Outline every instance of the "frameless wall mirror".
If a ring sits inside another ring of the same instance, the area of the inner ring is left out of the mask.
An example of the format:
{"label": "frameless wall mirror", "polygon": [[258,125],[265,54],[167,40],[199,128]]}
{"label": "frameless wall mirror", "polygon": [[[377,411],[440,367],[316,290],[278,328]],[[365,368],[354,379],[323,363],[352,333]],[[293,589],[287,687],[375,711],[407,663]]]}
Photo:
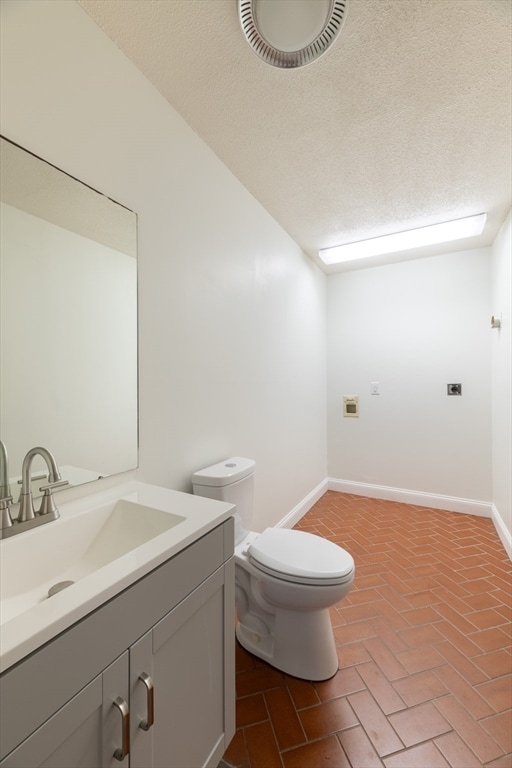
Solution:
{"label": "frameless wall mirror", "polygon": [[[137,313],[136,214],[6,139],[0,138],[1,163],[0,218],[0,438],[7,447],[11,493],[17,502],[23,457],[33,446],[43,446],[54,454],[64,479],[75,485],[138,467],[137,362]],[[45,465],[34,465],[32,490],[37,495]]]}

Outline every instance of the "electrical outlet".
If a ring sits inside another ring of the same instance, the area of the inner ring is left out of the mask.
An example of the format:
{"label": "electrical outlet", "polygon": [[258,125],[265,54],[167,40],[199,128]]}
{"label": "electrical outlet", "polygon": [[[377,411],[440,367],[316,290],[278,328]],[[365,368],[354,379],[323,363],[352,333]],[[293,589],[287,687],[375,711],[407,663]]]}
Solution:
{"label": "electrical outlet", "polygon": [[451,383],[447,384],[447,395],[452,396],[458,396],[462,395],[462,384],[460,383]]}

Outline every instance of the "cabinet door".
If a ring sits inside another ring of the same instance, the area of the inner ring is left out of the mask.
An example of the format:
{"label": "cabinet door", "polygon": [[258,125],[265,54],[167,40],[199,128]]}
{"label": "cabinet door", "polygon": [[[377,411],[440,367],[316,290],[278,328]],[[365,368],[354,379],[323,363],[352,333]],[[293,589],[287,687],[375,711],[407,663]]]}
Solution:
{"label": "cabinet door", "polygon": [[1,768],[95,768],[117,766],[128,768],[128,757],[122,761],[115,759],[114,752],[121,744],[121,716],[113,703],[117,696],[125,696],[128,700],[128,652],[126,652],[50,718],[0,763]]}
{"label": "cabinet door", "polygon": [[154,698],[153,665],[152,653],[153,645],[151,629],[136,643],[130,647],[130,726],[131,734],[130,765],[141,768],[150,768],[153,764],[153,730]]}
{"label": "cabinet door", "polygon": [[[230,648],[234,622],[232,610],[229,623],[230,637],[226,639],[225,620],[227,597],[224,586],[224,570],[222,567],[208,579],[154,627],[152,635],[153,645],[153,673],[155,684],[155,722],[153,728],[153,768],[168,768],[173,765],[182,768],[198,768],[217,765],[224,751],[226,738],[225,682],[226,678],[226,647]],[[226,700],[231,700],[230,692],[226,692]],[[231,722],[227,729],[231,738]],[[228,587],[229,597],[232,590]]]}
{"label": "cabinet door", "polygon": [[98,768],[102,759],[102,681],[99,675],[1,762],[2,768],[34,768],[38,767],[59,768]]}
{"label": "cabinet door", "polygon": [[130,765],[129,756],[130,735],[129,730],[129,686],[128,682],[129,662],[129,654],[127,650],[108,667],[102,672],[102,760],[101,765],[105,768],[126,768]]}

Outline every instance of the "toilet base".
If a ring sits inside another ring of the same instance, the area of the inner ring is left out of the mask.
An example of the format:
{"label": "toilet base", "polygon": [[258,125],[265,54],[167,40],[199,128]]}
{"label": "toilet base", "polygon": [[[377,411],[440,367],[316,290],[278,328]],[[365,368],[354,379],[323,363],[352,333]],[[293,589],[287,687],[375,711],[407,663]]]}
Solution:
{"label": "toilet base", "polygon": [[333,677],[338,670],[338,659],[330,617],[328,610],[309,612],[288,611],[279,608],[274,615],[274,625],[271,632],[266,632],[264,627],[258,628],[248,626],[238,621],[236,628],[236,636],[241,645],[248,651],[277,669],[297,678],[312,681],[321,681]]}

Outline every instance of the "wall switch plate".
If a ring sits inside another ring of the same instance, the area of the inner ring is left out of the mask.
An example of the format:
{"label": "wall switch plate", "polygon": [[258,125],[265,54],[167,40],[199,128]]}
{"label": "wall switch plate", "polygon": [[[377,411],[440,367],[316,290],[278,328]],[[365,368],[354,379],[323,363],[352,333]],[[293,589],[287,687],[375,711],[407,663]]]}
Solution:
{"label": "wall switch plate", "polygon": [[380,395],[380,382],[375,381],[370,383],[370,394],[373,395]]}
{"label": "wall switch plate", "polygon": [[452,396],[460,396],[462,393],[462,387],[461,383],[451,383],[447,384],[447,395]]}

